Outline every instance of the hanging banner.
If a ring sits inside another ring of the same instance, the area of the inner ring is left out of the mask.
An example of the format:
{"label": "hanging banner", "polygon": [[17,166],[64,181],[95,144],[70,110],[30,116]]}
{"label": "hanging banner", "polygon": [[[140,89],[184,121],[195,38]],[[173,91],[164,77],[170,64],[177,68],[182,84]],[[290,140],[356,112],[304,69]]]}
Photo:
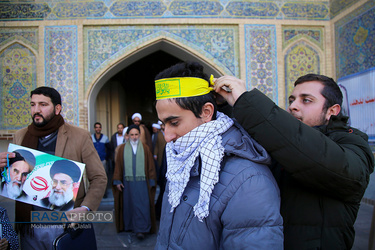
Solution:
{"label": "hanging banner", "polygon": [[338,83],[344,95],[343,108],[344,113],[350,117],[350,122],[351,126],[357,128],[366,133],[369,137],[369,142],[374,144],[375,140],[375,70],[371,70],[360,74],[339,80],[338,79]]}

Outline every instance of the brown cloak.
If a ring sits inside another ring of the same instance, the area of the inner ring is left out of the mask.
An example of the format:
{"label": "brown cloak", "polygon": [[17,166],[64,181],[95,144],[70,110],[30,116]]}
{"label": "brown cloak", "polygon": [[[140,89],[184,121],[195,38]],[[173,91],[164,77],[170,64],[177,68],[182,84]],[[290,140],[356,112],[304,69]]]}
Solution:
{"label": "brown cloak", "polygon": [[[156,190],[156,181],[157,177],[153,157],[149,148],[146,144],[142,143],[144,149],[145,157],[145,173],[148,187],[148,191],[150,204],[151,228],[150,233],[156,233],[156,222],[154,202]],[[118,233],[119,232],[124,230],[123,215],[123,197],[122,192],[119,191],[115,185],[112,185],[112,189],[114,198],[115,216],[116,229]],[[124,170],[124,153],[125,144],[118,145],[118,153],[116,154],[114,174],[113,177],[113,181],[116,180],[123,182]],[[155,186],[149,186],[149,182],[152,178],[155,182]]]}

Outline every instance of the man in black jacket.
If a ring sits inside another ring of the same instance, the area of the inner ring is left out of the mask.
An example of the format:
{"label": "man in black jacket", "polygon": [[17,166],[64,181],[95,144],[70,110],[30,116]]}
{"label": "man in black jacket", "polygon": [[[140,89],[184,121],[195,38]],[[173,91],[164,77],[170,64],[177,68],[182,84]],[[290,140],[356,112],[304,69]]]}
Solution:
{"label": "man in black jacket", "polygon": [[[368,144],[368,136],[364,133],[347,125],[348,117],[341,115],[342,93],[333,79],[322,75],[308,74],[297,79],[294,90],[289,98],[289,105],[287,112],[279,107],[257,89],[247,92],[245,82],[232,76],[224,76],[215,80],[215,91],[223,96],[233,108],[233,115],[248,132],[254,138],[269,152],[275,162],[270,167],[280,187],[281,195],[281,211],[284,221],[284,249],[351,249],[354,239],[354,224],[362,197],[368,184],[370,174],[374,167],[374,157]],[[227,87],[231,91],[224,91],[223,86]]]}
{"label": "man in black jacket", "polygon": [[112,166],[111,169],[114,169],[115,163],[115,154],[117,146],[125,142],[125,138],[124,133],[123,131],[125,127],[123,123],[119,123],[117,126],[117,132],[115,133],[111,136],[110,145],[110,158]]}

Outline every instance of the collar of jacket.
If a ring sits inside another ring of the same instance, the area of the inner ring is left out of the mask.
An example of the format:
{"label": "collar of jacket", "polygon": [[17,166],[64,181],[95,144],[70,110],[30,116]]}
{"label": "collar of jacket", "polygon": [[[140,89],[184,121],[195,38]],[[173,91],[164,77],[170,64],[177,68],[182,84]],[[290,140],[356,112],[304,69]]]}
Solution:
{"label": "collar of jacket", "polygon": [[201,171],[201,159],[199,155],[195,161],[194,165],[191,169],[190,171],[190,175],[191,177],[195,176],[199,176]]}
{"label": "collar of jacket", "polygon": [[315,128],[324,134],[329,134],[330,132],[337,131],[349,131],[349,127],[347,124],[347,122],[349,118],[348,116],[339,115],[337,116],[332,115],[327,125],[316,126],[313,128]]}
{"label": "collar of jacket", "polygon": [[342,115],[334,116],[332,115],[327,125],[325,125],[314,127],[315,128],[324,134],[328,136],[332,133],[335,132],[341,132],[352,133],[357,135],[361,137],[366,141],[368,141],[368,135],[365,133],[355,128],[351,127],[347,124],[347,122],[349,118],[350,117]]}

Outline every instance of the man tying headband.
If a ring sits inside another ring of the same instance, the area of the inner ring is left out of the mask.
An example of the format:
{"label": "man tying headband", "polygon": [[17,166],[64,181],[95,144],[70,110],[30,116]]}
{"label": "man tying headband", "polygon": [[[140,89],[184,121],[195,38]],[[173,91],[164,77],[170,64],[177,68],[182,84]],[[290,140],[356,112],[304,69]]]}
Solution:
{"label": "man tying headband", "polygon": [[272,249],[283,249],[282,217],[279,212],[280,200],[278,187],[271,173],[266,164],[270,164],[270,159],[266,151],[256,142],[234,121],[225,115],[217,111],[217,107],[207,75],[203,73],[203,65],[188,62],[175,65],[158,74],[155,79],[156,97],[156,108],[159,118],[165,126],[165,131],[167,162],[167,183],[163,202],[159,233],[155,249],[177,248],[190,249],[259,249],[263,248]]}

